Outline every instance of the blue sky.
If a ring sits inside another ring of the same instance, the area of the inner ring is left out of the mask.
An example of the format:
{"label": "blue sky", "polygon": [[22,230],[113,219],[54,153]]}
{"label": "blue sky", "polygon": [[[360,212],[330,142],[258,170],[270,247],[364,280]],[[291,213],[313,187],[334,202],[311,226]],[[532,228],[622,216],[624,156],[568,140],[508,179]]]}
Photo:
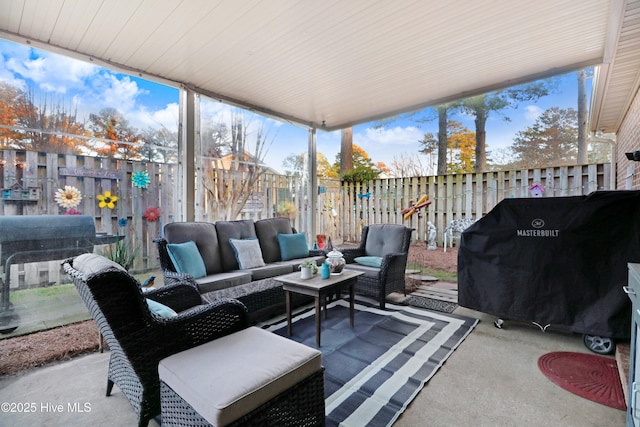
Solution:
{"label": "blue sky", "polygon": [[[70,108],[78,106],[79,120],[88,120],[89,114],[106,107],[117,108],[129,121],[130,125],[142,130],[151,127],[156,128],[162,126],[173,130],[177,129],[178,117],[178,89],[112,71],[84,62],[0,39],[0,80],[22,88],[31,88],[34,92],[36,101],[47,99],[49,104],[63,103]],[[437,120],[419,124],[414,118],[401,117],[393,121],[387,122],[378,130],[373,122],[355,126],[353,130],[354,143],[362,147],[374,162],[390,163],[401,156],[416,156],[420,147],[418,142],[426,132],[437,133]],[[518,108],[503,111],[512,121],[507,122],[499,114],[491,114],[487,124],[487,148],[491,157],[496,160],[502,157],[507,147],[511,145],[515,134],[533,124],[538,115],[552,106],[577,108],[577,80],[575,72],[559,77],[559,92],[534,102],[521,103]],[[272,142],[265,157],[265,162],[274,169],[282,171],[282,160],[289,155],[306,152],[308,129],[273,120],[267,120]],[[340,147],[340,132],[325,132],[319,130],[317,134],[318,151],[324,154],[332,163]],[[216,121],[229,108],[217,101],[203,104],[202,115]],[[473,131],[474,125],[471,117],[458,114],[455,118]],[[590,95],[591,83],[588,79],[586,93]]]}

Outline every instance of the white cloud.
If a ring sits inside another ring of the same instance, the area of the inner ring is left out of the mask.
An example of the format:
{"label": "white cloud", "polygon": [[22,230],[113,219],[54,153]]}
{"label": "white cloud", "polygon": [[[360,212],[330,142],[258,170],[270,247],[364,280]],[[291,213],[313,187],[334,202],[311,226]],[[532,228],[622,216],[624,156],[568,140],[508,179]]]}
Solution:
{"label": "white cloud", "polygon": [[543,110],[539,107],[536,105],[529,105],[525,107],[525,119],[530,122],[533,122],[542,114]]}
{"label": "white cloud", "polygon": [[149,128],[165,128],[170,131],[177,131],[179,119],[179,103],[169,103],[164,109],[152,111],[143,106],[139,106],[134,110],[127,113],[126,117],[132,127],[134,127],[140,130],[145,130]]}
{"label": "white cloud", "polygon": [[[164,109],[153,112],[151,115],[154,123],[162,125],[165,128],[172,131],[178,131],[179,115],[179,103],[172,103],[167,105]],[[154,124],[149,124],[152,126]]]}
{"label": "white cloud", "polygon": [[139,95],[147,93],[147,91],[141,90],[135,81],[131,80],[127,75],[120,78],[113,74],[108,72],[102,72],[98,78],[92,80],[92,85],[91,90],[94,91],[94,96],[98,104],[102,104],[103,107],[114,107],[126,116],[131,112],[135,110],[136,104],[136,100]]}
{"label": "white cloud", "polygon": [[[96,74],[100,70],[97,66],[63,56],[43,51],[36,51],[30,47],[4,42],[0,46],[3,56],[3,70],[8,71],[0,76],[3,80],[11,83],[11,80],[30,80],[40,89],[46,92],[52,92],[64,95],[74,89],[79,89],[83,87],[86,79]],[[6,74],[14,78],[6,78]]]}
{"label": "white cloud", "polygon": [[374,147],[380,145],[410,145],[415,144],[424,137],[424,132],[416,127],[412,126],[403,127],[398,126],[391,128],[382,128],[378,129],[374,128],[367,128],[363,134],[358,133],[354,135],[354,143],[366,149],[368,147]]}

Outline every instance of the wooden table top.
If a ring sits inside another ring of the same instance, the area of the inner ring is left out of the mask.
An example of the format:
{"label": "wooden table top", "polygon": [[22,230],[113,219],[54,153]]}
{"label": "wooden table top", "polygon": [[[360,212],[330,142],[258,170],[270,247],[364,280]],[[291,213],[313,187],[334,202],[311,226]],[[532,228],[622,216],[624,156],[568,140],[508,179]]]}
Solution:
{"label": "wooden table top", "polygon": [[327,279],[322,279],[321,275],[319,272],[308,279],[301,279],[299,271],[284,275],[275,277],[273,279],[286,284],[290,284],[302,287],[306,287],[312,289],[321,289],[325,287],[334,285],[354,278],[365,273],[361,271],[348,270],[346,269],[339,275],[332,275]]}

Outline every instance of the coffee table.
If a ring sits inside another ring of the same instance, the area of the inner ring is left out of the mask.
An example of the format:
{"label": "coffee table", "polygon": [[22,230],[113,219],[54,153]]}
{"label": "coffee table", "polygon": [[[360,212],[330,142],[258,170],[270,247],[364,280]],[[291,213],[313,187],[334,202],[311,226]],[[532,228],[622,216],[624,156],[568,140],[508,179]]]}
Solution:
{"label": "coffee table", "polygon": [[288,334],[292,335],[291,308],[291,292],[315,297],[315,310],[316,344],[320,348],[321,338],[321,308],[324,306],[326,317],[326,297],[340,288],[348,287],[350,298],[350,309],[349,314],[351,327],[354,327],[354,287],[358,276],[365,274],[361,271],[343,270],[342,274],[338,275],[332,275],[327,279],[322,279],[320,274],[316,274],[310,279],[300,279],[300,272],[296,272],[272,278],[282,283],[285,294]]}

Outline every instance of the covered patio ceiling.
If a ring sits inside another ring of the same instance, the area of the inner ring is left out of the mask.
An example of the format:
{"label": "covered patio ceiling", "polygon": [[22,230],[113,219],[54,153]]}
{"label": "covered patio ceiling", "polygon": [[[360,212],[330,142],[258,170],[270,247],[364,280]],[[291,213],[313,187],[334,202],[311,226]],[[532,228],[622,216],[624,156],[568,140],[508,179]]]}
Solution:
{"label": "covered patio ceiling", "polygon": [[[333,130],[589,66],[615,62],[623,19],[638,10],[638,0],[539,0],[526,2],[509,0],[401,0],[303,0],[165,0],[0,0],[0,37],[78,58],[145,78],[183,87],[213,98],[314,128]],[[627,99],[610,100],[605,89],[597,104],[612,110]],[[597,130],[609,129],[621,116],[613,117],[598,116]],[[621,89],[629,98],[634,81],[628,78]],[[616,84],[617,78],[608,67],[606,85]]]}

